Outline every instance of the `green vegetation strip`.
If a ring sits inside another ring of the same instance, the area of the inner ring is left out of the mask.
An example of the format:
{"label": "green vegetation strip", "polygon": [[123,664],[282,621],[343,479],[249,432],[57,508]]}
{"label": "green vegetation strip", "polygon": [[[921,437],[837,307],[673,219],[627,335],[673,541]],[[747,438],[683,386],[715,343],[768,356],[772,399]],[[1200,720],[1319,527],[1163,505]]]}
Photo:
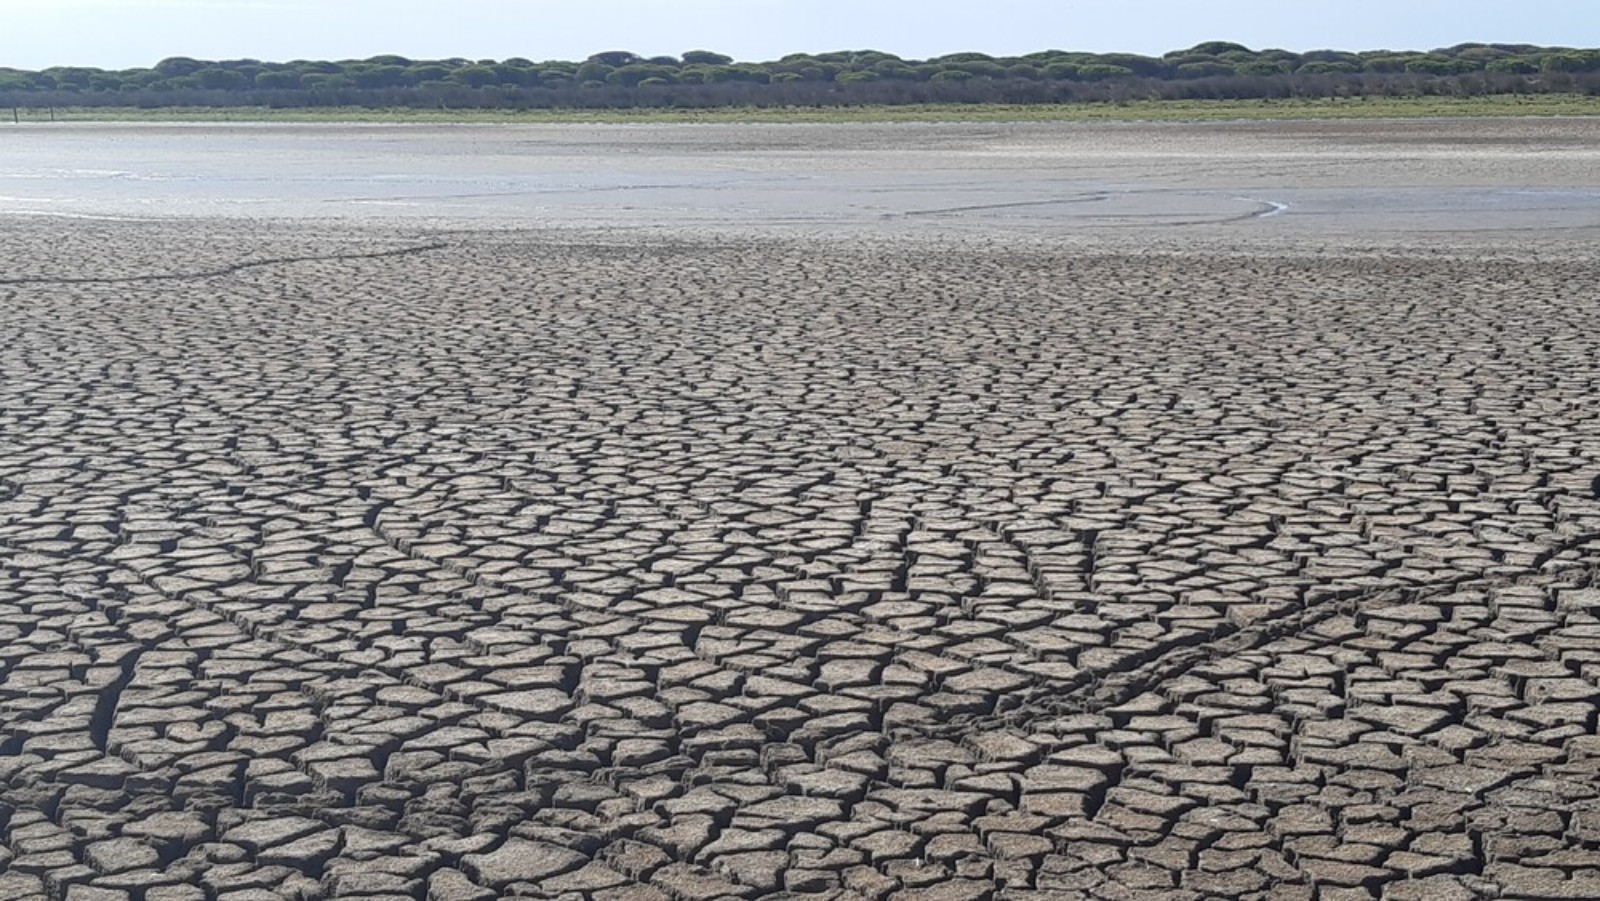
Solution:
{"label": "green vegetation strip", "polygon": [[[703,50],[647,58],[625,50],[602,51],[582,61],[412,59],[390,54],[359,60],[205,60],[172,56],[149,67],[112,71],[80,66],[57,66],[36,72],[0,67],[0,107],[48,111],[52,108],[364,110],[589,110],[611,122],[617,109],[706,110],[982,106],[982,114],[939,112],[944,118],[1016,118],[1006,107],[1027,106],[1029,118],[1092,118],[1081,106],[1138,106],[1137,101],[1231,103],[1350,98],[1456,98],[1536,95],[1600,97],[1600,50],[1473,42],[1424,52],[1253,49],[1227,41],[1210,41],[1159,56],[1048,50],[1012,57],[966,51],[918,61],[875,50],[798,53],[763,62],[736,62],[731,56]],[[897,117],[927,119],[926,112],[868,113],[875,122]],[[1054,104],[1075,108],[1064,114],[1037,110]],[[794,113],[760,113],[795,122]],[[825,122],[856,114],[818,114]],[[1229,116],[1259,115],[1249,106]],[[722,113],[749,121],[748,112]]]}
{"label": "green vegetation strip", "polygon": [[988,104],[770,108],[730,107],[705,109],[535,110],[482,110],[376,109],[352,107],[271,109],[266,107],[86,108],[20,111],[21,121],[173,123],[279,122],[290,123],[343,122],[366,123],[620,123],[858,123],[964,121],[1191,121],[1600,115],[1600,97],[1573,95],[1528,95],[1520,96],[1382,98],[1227,101],[1141,101],[1118,104],[1023,105]]}

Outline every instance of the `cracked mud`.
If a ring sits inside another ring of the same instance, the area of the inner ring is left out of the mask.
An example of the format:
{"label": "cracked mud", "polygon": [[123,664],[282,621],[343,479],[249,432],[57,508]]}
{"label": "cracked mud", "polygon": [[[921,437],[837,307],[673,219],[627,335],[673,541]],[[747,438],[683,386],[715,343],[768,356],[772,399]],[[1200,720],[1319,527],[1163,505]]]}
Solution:
{"label": "cracked mud", "polygon": [[1034,244],[794,238],[605,240],[510,231],[433,236],[304,224],[30,222],[6,230],[0,349],[0,897],[85,899],[560,898],[1465,898],[1600,896],[1600,499],[1598,266],[1578,257],[1509,263],[1450,253],[1054,251]]}

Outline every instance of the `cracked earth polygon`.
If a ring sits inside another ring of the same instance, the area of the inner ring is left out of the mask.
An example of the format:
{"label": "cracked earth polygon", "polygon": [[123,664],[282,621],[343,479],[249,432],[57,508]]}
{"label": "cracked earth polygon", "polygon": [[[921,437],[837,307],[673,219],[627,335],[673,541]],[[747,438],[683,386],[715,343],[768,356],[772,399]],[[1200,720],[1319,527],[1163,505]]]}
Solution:
{"label": "cracked earth polygon", "polygon": [[0,898],[146,899],[595,897],[1130,898],[1584,897],[1599,894],[1600,506],[1590,487],[1600,469],[1599,268],[1581,260],[1510,263],[1459,255],[1080,252],[778,238],[584,241],[511,231],[412,236],[305,227],[90,224],[92,263],[54,225],[9,230],[6,253],[33,265],[0,283]]}

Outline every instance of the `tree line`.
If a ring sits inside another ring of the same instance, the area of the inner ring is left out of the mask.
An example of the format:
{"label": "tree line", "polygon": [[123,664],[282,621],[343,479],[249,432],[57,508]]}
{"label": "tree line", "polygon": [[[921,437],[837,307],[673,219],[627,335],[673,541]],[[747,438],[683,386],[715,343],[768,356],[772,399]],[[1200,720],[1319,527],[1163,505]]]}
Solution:
{"label": "tree line", "polygon": [[1343,96],[1474,95],[1497,93],[1600,93],[1600,50],[1475,43],[1427,51],[1317,51],[1253,50],[1236,43],[1212,41],[1157,57],[1126,53],[1084,53],[1052,50],[1009,58],[969,52],[916,61],[873,50],[791,55],[769,62],[738,62],[726,55],[700,49],[675,56],[642,57],[627,51],[600,52],[582,61],[411,59],[391,54],[362,60],[267,62],[247,59],[211,61],[175,56],[147,68],[116,70],[64,66],[35,71],[0,68],[0,104],[14,106],[334,106],[488,108],[600,108],[902,104],[940,102],[1016,104],[1125,101],[1140,99],[1246,99]]}

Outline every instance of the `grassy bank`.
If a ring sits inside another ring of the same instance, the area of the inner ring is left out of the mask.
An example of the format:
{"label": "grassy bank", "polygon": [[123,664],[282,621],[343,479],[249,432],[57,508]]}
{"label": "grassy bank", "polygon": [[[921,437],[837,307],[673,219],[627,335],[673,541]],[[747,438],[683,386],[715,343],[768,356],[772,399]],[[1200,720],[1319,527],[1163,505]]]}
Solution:
{"label": "grassy bank", "polygon": [[1186,121],[1541,116],[1600,116],[1600,97],[1573,95],[1503,95],[1499,96],[1225,101],[1141,101],[1128,103],[1021,106],[997,105],[936,105],[833,107],[591,110],[476,110],[376,109],[353,107],[274,109],[262,107],[198,108],[68,108],[17,111],[21,122],[225,123],[229,122],[477,123],[859,123],[957,121]]}

